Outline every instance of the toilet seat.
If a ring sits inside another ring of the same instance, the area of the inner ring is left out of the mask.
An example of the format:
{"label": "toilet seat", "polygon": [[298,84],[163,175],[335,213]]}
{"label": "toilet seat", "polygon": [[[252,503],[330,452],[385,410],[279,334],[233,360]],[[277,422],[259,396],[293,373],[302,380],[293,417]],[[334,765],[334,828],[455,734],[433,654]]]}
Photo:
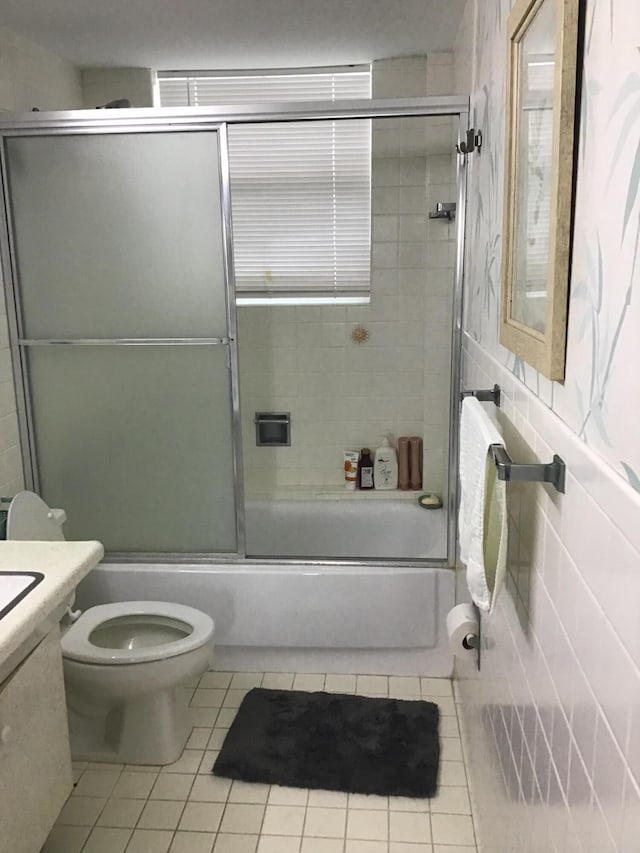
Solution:
{"label": "toilet seat", "polygon": [[[150,601],[127,601],[95,606],[88,609],[62,636],[62,653],[64,658],[96,665],[122,665],[162,660],[190,652],[212,640],[214,629],[213,620],[207,615],[191,607],[170,603]],[[93,632],[113,620],[121,620],[123,626],[130,622],[134,623],[137,616],[147,617],[140,621],[153,624],[153,618],[157,617],[159,626],[167,625],[188,631],[187,635],[170,641],[154,645],[143,645],[133,648],[109,648],[97,645],[90,638]]]}

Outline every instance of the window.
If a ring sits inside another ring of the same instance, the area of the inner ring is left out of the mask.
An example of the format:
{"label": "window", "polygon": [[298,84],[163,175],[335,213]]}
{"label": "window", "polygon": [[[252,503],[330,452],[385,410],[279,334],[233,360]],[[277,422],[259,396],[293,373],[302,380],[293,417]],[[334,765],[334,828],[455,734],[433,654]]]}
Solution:
{"label": "window", "polygon": [[[368,301],[370,288],[371,121],[346,120],[235,125],[229,126],[229,151],[236,286],[239,304],[274,302],[288,303],[357,302]],[[304,71],[197,73],[159,73],[160,106],[215,106],[230,104],[370,98],[370,67]]]}

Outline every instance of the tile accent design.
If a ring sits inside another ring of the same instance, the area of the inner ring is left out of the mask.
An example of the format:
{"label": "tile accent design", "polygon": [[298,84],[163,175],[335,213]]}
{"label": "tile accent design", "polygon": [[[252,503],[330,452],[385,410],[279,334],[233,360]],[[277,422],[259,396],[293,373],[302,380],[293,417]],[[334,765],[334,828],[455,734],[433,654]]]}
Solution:
{"label": "tile accent design", "polygon": [[[434,678],[400,678],[377,675],[289,674],[282,681],[286,689],[340,689],[341,685],[350,692],[434,701],[440,705],[443,752],[438,795],[430,800],[399,797],[366,796],[335,792],[243,783],[211,776],[211,768],[218,752],[205,744],[221,743],[231,722],[224,696],[209,726],[194,725],[186,750],[174,764],[160,768],[78,763],[74,766],[77,783],[41,853],[215,853],[437,853],[476,853],[475,835],[451,680]],[[274,680],[274,673],[208,673],[193,685],[194,694],[215,684],[224,694],[243,692],[253,686],[268,686]],[[202,709],[191,702],[192,719],[196,722]]]}
{"label": "tile accent design", "polygon": [[555,451],[567,462],[568,480],[564,496],[547,487],[511,483],[508,487],[510,541],[508,582],[494,615],[483,620],[482,673],[458,669],[458,692],[481,847],[484,853],[592,853],[636,851],[640,824],[640,638],[636,606],[640,592],[640,451],[636,426],[640,389],[634,373],[639,351],[637,286],[639,238],[640,114],[637,31],[628,26],[638,13],[633,0],[585,4],[585,44],[566,384],[550,383],[497,344],[501,239],[506,23],[511,0],[469,0],[456,48],[456,78],[460,87],[471,78],[473,123],[484,130],[483,153],[470,159],[463,378],[467,387],[498,383],[503,387],[503,409],[492,412],[500,422],[512,456],[525,461],[548,460]]}

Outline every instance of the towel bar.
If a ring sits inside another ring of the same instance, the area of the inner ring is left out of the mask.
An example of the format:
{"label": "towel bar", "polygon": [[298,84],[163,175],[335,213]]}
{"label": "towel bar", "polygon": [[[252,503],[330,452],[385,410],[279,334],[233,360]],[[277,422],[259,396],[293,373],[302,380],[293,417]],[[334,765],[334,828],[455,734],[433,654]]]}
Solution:
{"label": "towel bar", "polygon": [[490,449],[498,471],[498,478],[505,481],[521,481],[550,482],[560,494],[565,492],[565,480],[566,466],[563,460],[556,454],[551,463],[536,463],[530,464],[514,463],[503,446],[499,444],[491,444]]}
{"label": "towel bar", "polygon": [[470,390],[460,392],[462,398],[469,396],[472,396],[482,402],[492,402],[499,408],[501,404],[501,389],[499,385],[495,384],[492,389]]}

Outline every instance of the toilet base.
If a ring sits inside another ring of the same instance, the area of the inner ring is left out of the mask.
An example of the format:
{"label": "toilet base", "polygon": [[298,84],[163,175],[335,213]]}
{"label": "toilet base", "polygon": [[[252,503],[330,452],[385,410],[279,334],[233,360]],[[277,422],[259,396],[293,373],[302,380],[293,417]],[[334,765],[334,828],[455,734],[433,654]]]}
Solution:
{"label": "toilet base", "polygon": [[70,740],[72,759],[78,761],[93,761],[142,765],[163,765],[172,763],[178,759],[183,751],[190,732],[188,713],[188,701],[191,691],[179,687],[156,692],[147,697],[111,708],[104,715],[83,714],[69,707]]}

